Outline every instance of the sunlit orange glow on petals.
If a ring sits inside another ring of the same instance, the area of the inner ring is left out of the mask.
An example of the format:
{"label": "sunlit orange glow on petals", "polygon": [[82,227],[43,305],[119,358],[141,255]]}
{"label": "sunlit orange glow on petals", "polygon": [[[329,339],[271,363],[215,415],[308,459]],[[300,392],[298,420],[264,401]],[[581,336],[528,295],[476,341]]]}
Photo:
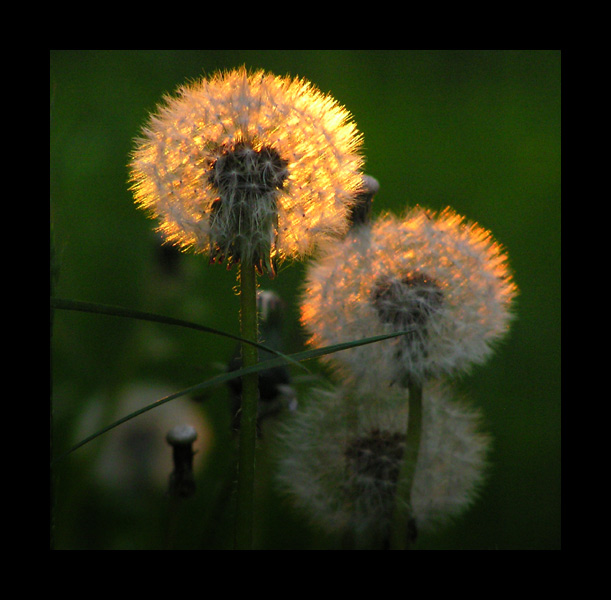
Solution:
{"label": "sunlit orange glow on petals", "polygon": [[181,87],[174,96],[167,96],[142,132],[130,164],[132,188],[137,205],[159,220],[159,229],[167,240],[182,247],[210,253],[212,259],[238,262],[242,256],[268,265],[270,257],[280,260],[299,257],[311,251],[318,242],[344,234],[348,227],[347,214],[361,185],[362,157],[360,153],[362,138],[346,109],[304,80],[279,77],[260,71],[250,73],[241,68],[202,79]]}
{"label": "sunlit orange glow on petals", "polygon": [[410,378],[417,380],[467,371],[471,365],[484,363],[492,354],[495,343],[506,335],[513,316],[512,303],[517,291],[507,264],[507,256],[488,231],[464,219],[449,208],[437,214],[416,206],[402,218],[384,215],[370,227],[351,232],[343,241],[326,245],[321,255],[308,267],[301,305],[301,321],[309,335],[309,344],[318,347],[396,331],[410,331],[405,336],[332,354],[326,360],[340,368],[344,376],[365,376],[375,371],[376,376],[392,383]]}

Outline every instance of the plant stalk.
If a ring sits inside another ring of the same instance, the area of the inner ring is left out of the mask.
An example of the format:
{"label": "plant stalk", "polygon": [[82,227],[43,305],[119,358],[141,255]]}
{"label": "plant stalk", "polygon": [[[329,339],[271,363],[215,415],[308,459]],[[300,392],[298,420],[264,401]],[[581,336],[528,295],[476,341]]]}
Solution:
{"label": "plant stalk", "polygon": [[[242,376],[242,390],[238,458],[238,473],[236,523],[234,545],[235,549],[252,549],[253,513],[254,483],[255,473],[256,426],[259,390],[258,389],[258,372]],[[258,338],[257,318],[256,273],[253,265],[240,263],[240,300],[241,306],[240,319],[241,337],[256,342]],[[257,348],[242,341],[241,347],[242,359],[242,367],[245,368],[256,365],[258,358]]]}
{"label": "plant stalk", "polygon": [[409,394],[408,403],[408,418],[406,440],[406,444],[396,489],[395,503],[390,541],[390,549],[407,550],[415,540],[416,533],[415,526],[415,520],[413,516],[411,494],[416,468],[421,437],[422,421],[422,400],[423,394],[422,385],[409,381],[407,386]]}

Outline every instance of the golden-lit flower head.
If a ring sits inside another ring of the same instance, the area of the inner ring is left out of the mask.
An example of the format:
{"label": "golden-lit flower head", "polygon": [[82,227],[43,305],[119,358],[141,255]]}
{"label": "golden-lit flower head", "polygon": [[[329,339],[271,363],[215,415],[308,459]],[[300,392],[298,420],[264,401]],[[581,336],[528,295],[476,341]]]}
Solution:
{"label": "golden-lit flower head", "polygon": [[407,378],[422,381],[432,376],[451,375],[467,370],[472,364],[482,363],[491,355],[494,343],[506,334],[512,317],[511,305],[517,290],[508,269],[506,255],[485,229],[464,219],[449,208],[438,214],[416,207],[401,219],[387,214],[368,227],[361,227],[349,234],[342,242],[327,245],[323,254],[308,267],[301,307],[301,320],[310,336],[310,344],[319,347],[392,332],[408,331],[404,336],[328,355],[328,361],[343,368],[345,375],[365,376],[372,371],[391,382],[405,382]]}
{"label": "golden-lit flower head", "polygon": [[165,98],[165,102],[151,118],[137,144],[130,166],[135,202],[160,221],[159,228],[166,240],[181,247],[209,253],[212,261],[252,261],[259,269],[273,274],[273,265],[282,259],[302,256],[324,239],[345,233],[348,227],[347,217],[361,186],[362,157],[359,153],[362,140],[347,110],[304,80],[280,77],[261,71],[250,73],[241,68],[202,79],[181,87],[175,96]]}
{"label": "golden-lit flower head", "polygon": [[[279,465],[277,476],[280,487],[300,510],[314,523],[331,532],[343,533],[351,531],[378,541],[388,535],[396,496],[397,483],[405,448],[408,417],[407,391],[397,388],[365,389],[359,386],[327,390],[313,390],[279,432]],[[476,498],[485,475],[490,439],[481,429],[479,412],[461,401],[452,398],[451,390],[440,382],[426,386],[426,401],[423,407],[422,437],[411,496],[412,509],[418,531],[431,529],[464,512]]]}

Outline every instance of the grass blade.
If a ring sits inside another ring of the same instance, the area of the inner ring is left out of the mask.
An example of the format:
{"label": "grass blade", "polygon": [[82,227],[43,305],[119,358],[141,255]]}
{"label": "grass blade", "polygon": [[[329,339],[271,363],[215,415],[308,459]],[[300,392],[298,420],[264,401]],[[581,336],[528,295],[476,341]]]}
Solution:
{"label": "grass blade", "polygon": [[185,395],[202,391],[207,388],[216,386],[247,374],[260,371],[285,364],[288,358],[291,363],[314,359],[324,355],[333,353],[358,346],[373,343],[406,334],[409,330],[399,332],[374,336],[355,341],[342,343],[292,354],[285,357],[281,356],[260,362],[252,366],[221,374],[203,382],[174,393],[131,413],[100,430],[79,442],[66,452],[54,459],[52,463],[58,462],[74,451],[120,425],[148,411]]}
{"label": "grass blade", "polygon": [[287,355],[266,346],[260,343],[244,339],[239,336],[203,325],[172,317],[116,306],[65,299],[51,297],[51,308],[84,312],[89,313],[129,318],[183,327],[226,337],[241,342],[243,341],[260,349],[283,358],[284,360],[309,372],[307,368]]}

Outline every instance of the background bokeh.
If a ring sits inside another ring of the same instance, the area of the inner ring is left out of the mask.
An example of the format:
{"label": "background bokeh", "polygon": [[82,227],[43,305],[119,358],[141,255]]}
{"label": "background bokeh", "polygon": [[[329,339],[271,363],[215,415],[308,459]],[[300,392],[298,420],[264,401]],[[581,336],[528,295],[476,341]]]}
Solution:
{"label": "background bokeh", "polygon": [[[460,380],[459,389],[481,408],[494,441],[488,482],[474,508],[447,528],[418,540],[419,549],[559,549],[561,544],[561,404],[560,371],[561,327],[560,253],[561,139],[561,56],[559,51],[266,51],[52,51],[50,55],[50,215],[59,275],[55,290],[57,297],[116,305],[187,319],[238,334],[236,271],[209,264],[204,256],[163,254],[147,217],[135,208],[128,187],[127,164],[135,136],[161,98],[186,80],[241,65],[307,78],[349,108],[365,138],[366,168],[382,185],[374,203],[374,214],[418,204],[439,210],[447,205],[492,231],[508,251],[519,289],[516,324],[491,361]],[[54,470],[55,547],[69,549],[164,548],[173,530],[173,548],[230,549],[234,440],[230,432],[227,390],[219,387],[201,397],[179,399],[115,429],[63,459]],[[113,317],[58,310],[54,313],[51,349],[53,396],[53,453],[59,455],[81,439],[139,407],[219,373],[235,348],[232,341],[198,332]],[[271,549],[323,549],[340,547],[340,541],[325,535],[301,518],[269,483],[273,464],[263,437],[258,463],[255,547]],[[197,494],[172,511],[165,493],[171,453],[163,438],[171,422],[186,420],[197,425]],[[286,265],[275,280],[261,279],[261,286],[275,291],[285,300],[285,352],[303,350],[296,300],[304,264]],[[312,385],[313,381],[292,369],[298,391]],[[316,374],[322,369],[314,362],[308,366]]]}

